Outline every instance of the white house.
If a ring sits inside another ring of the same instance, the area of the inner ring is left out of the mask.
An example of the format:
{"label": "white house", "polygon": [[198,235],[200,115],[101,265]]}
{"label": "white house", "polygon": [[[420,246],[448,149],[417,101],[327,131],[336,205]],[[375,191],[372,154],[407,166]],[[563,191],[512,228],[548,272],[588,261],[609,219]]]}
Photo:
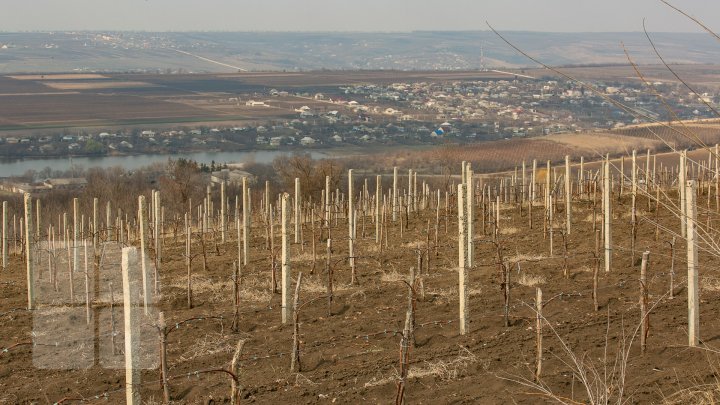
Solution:
{"label": "white house", "polygon": [[301,138],[300,143],[301,145],[308,146],[314,145],[316,142],[314,139],[308,136],[304,136],[306,137]]}

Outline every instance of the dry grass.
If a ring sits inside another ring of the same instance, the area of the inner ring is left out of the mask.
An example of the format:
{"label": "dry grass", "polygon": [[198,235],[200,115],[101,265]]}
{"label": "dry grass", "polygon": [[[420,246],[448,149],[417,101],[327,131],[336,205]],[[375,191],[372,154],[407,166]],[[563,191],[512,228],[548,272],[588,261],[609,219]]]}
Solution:
{"label": "dry grass", "polygon": [[[189,346],[189,348],[178,357],[182,361],[189,361],[199,357],[207,356],[222,353],[230,355],[234,352],[235,346],[238,343],[232,339],[228,340],[226,336],[220,333],[207,333],[202,337],[193,341],[193,344]],[[209,329],[215,325],[208,325]]]}
{"label": "dry grass", "polygon": [[[454,359],[448,360],[437,360],[425,361],[423,365],[411,366],[408,371],[408,379],[419,378],[433,377],[445,382],[454,381],[461,377],[463,373],[467,371],[468,367],[478,361],[477,357],[466,348],[460,347],[458,354]],[[380,386],[395,382],[400,378],[396,370],[389,376],[382,376],[374,377],[369,381],[364,384],[364,387],[371,387]]]}
{"label": "dry grass", "polygon": [[506,259],[507,261],[512,263],[534,261],[538,261],[543,260],[548,258],[548,256],[543,255],[523,254],[519,253],[514,256],[510,257]]}
{"label": "dry grass", "polygon": [[544,276],[540,275],[531,275],[524,272],[519,279],[518,283],[524,286],[530,287],[534,287],[536,286],[545,284],[546,280]]}
{"label": "dry grass", "polygon": [[719,279],[712,277],[704,277],[700,279],[700,284],[702,291],[707,291],[716,292],[720,291],[720,279]]}
{"label": "dry grass", "polygon": [[[192,291],[194,296],[199,298],[206,302],[212,303],[229,302],[233,302],[233,285],[231,280],[219,280],[207,277],[202,277],[196,275],[192,277]],[[272,299],[272,294],[266,284],[262,284],[252,278],[245,278],[240,287],[239,296],[242,302],[249,303],[247,302],[266,303]],[[186,279],[177,279],[169,286],[183,290],[186,290]]]}
{"label": "dry grass", "polygon": [[[309,293],[325,293],[327,289],[326,279],[319,277],[303,277],[303,281],[301,287],[301,291]],[[344,292],[358,289],[358,286],[353,286],[340,282],[336,279],[333,284],[333,292],[336,293]],[[295,281],[293,281],[293,286],[295,285]]]}
{"label": "dry grass", "polygon": [[430,361],[426,361],[423,366],[414,367],[410,367],[408,374],[408,378],[420,378],[432,376],[446,382],[456,380],[467,370],[468,366],[477,362],[478,360],[476,356],[466,348],[461,347],[456,358],[446,361],[442,360]]}
{"label": "dry grass", "polygon": [[677,392],[666,398],[664,398],[662,403],[666,405],[682,405],[686,404],[707,405],[714,405],[720,403],[720,384],[716,382],[712,384],[697,385]]}
{"label": "dry grass", "polygon": [[519,229],[516,227],[501,227],[500,232],[501,235],[511,235],[519,233]]}
{"label": "dry grass", "polygon": [[400,281],[407,281],[408,277],[408,275],[402,274],[399,273],[394,270],[391,272],[387,272],[382,274],[381,279],[382,282],[388,283],[392,283]]}

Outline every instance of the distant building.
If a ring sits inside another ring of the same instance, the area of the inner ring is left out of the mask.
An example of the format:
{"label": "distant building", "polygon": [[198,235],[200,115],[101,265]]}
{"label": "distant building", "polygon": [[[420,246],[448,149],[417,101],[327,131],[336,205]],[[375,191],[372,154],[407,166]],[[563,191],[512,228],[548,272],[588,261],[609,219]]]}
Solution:
{"label": "distant building", "polygon": [[300,143],[301,145],[306,146],[310,146],[315,144],[316,143],[315,139],[312,138],[308,136],[301,138]]}
{"label": "distant building", "polygon": [[221,169],[223,170],[212,172],[211,175],[211,182],[219,184],[224,180],[227,184],[242,185],[242,178],[247,178],[250,183],[255,183],[256,179],[255,176],[248,172],[240,170],[234,169]]}
{"label": "distant building", "polygon": [[57,190],[64,190],[81,189],[86,187],[87,183],[86,178],[56,178],[54,179],[49,179],[45,180],[44,184],[48,189]]}

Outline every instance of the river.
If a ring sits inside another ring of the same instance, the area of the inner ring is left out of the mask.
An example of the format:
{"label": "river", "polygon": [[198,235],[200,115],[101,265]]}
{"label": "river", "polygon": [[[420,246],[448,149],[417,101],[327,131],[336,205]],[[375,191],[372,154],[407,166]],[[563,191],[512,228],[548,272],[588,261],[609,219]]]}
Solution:
{"label": "river", "polygon": [[[246,152],[196,152],[175,154],[171,155],[161,154],[121,156],[87,157],[38,159],[34,158],[22,159],[0,159],[0,177],[19,176],[30,170],[39,171],[47,167],[56,170],[66,171],[75,165],[84,168],[99,167],[104,168],[120,166],[127,170],[132,170],[155,163],[165,162],[170,158],[176,159],[181,158],[191,159],[201,163],[209,164],[213,161],[219,164],[224,163],[254,162],[261,163],[271,163],[275,157],[284,154],[291,154],[293,151],[248,151]],[[345,154],[341,149],[322,151],[308,151],[313,158],[322,158],[338,156]]]}

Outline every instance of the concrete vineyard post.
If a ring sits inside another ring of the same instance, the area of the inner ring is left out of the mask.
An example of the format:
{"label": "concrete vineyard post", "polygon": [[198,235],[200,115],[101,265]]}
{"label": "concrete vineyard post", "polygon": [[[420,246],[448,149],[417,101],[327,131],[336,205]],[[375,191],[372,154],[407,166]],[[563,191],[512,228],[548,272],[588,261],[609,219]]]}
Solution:
{"label": "concrete vineyard post", "polygon": [[526,186],[526,163],[523,159],[522,164],[522,170],[521,191],[521,203],[525,203],[528,196],[527,193]]}
{"label": "concrete vineyard post", "polygon": [[138,197],[138,219],[140,242],[140,263],[142,275],[143,306],[146,316],[148,313],[148,307],[150,290],[149,283],[150,282],[147,267],[147,259],[146,254],[147,244],[146,242],[148,229],[147,220],[147,206],[145,202],[145,196],[142,195]]}
{"label": "concrete vineyard post", "polygon": [[32,198],[29,193],[25,193],[24,196],[25,224],[24,228],[25,234],[26,271],[27,275],[27,295],[28,301],[27,310],[34,310],[35,295],[34,286],[34,266],[33,257],[34,251],[32,232],[32,218],[33,214],[32,209]]}
{"label": "concrete vineyard post", "polygon": [[242,219],[243,235],[243,265],[248,265],[249,241],[249,214],[250,216],[249,207],[249,192],[247,182],[247,177],[243,177],[242,181],[243,205]]}
{"label": "concrete vineyard post", "polygon": [[642,258],[640,276],[640,298],[641,326],[640,339],[641,353],[645,353],[646,350],[647,338],[649,330],[649,315],[647,306],[648,304],[648,292],[646,278],[650,252],[647,251],[643,253]]}
{"label": "concrete vineyard post", "polygon": [[348,204],[347,209],[348,227],[349,237],[348,241],[349,247],[349,261],[352,271],[351,280],[351,284],[354,284],[355,280],[355,265],[354,250],[355,228],[354,194],[353,185],[353,169],[348,169],[348,194],[347,198]]}
{"label": "concrete vineyard post", "polygon": [[578,177],[579,191],[580,199],[581,197],[582,199],[585,194],[585,189],[584,184],[585,186],[584,171],[584,156],[580,156],[580,165]]}
{"label": "concrete vineyard post", "polygon": [[288,323],[291,308],[290,303],[291,296],[290,292],[291,286],[291,275],[289,251],[289,200],[289,194],[283,193],[281,203],[281,239],[281,295],[282,317],[282,324]]}
{"label": "concrete vineyard post", "polygon": [[687,172],[686,167],[686,152],[684,149],[680,154],[679,166],[678,179],[678,188],[680,199],[680,208],[681,216],[680,214],[681,224],[681,237],[685,238],[687,229],[686,222],[686,216],[684,215],[686,211],[685,204],[686,206],[687,193],[685,185],[686,185],[687,180],[686,176]]}
{"label": "concrete vineyard post", "polygon": [[542,314],[543,304],[542,292],[541,288],[537,288],[536,291],[536,337],[536,358],[535,381],[539,382],[541,375],[542,367],[543,339],[542,331],[542,324],[543,318]]}
{"label": "concrete vineyard post", "polygon": [[380,244],[381,219],[381,206],[382,190],[381,185],[382,179],[381,175],[377,175],[376,178],[375,206],[375,239],[376,243]]}
{"label": "concrete vineyard post", "polygon": [[473,172],[469,162],[466,166],[466,194],[467,192],[466,201],[467,208],[465,214],[466,218],[467,250],[466,255],[467,257],[466,268],[472,268],[474,264],[474,228],[473,224],[474,216],[474,199]]}
{"label": "concrete vineyard post", "polygon": [[162,223],[161,220],[161,208],[160,191],[154,191],[153,208],[154,233],[155,255],[154,278],[154,292],[155,294],[159,293],[159,275],[162,255],[161,232]]}
{"label": "concrete vineyard post", "polygon": [[158,321],[156,326],[159,334],[160,352],[160,370],[161,384],[163,388],[163,400],[165,404],[170,403],[170,395],[167,369],[168,371],[167,362],[167,333],[166,329],[167,325],[165,319],[164,312],[160,311],[158,315]]}
{"label": "concrete vineyard post", "polygon": [[78,198],[73,198],[73,228],[72,251],[72,267],[74,273],[79,271],[78,242],[79,230],[79,202]]}
{"label": "concrete vineyard post", "polygon": [[109,241],[111,238],[110,232],[111,226],[111,204],[109,200],[106,205],[106,214],[105,227],[104,225],[105,231],[104,233],[105,239]]}
{"label": "concrete vineyard post", "polygon": [[227,223],[226,216],[226,192],[225,181],[223,180],[220,184],[220,204],[221,234],[221,238],[222,244],[226,242]]}
{"label": "concrete vineyard post", "polygon": [[[141,405],[140,387],[141,383],[140,364],[140,334],[136,307],[133,305],[134,298],[138,297],[140,293],[137,289],[137,284],[131,275],[132,267],[138,266],[138,256],[137,249],[132,247],[122,249],[122,275],[123,281],[124,321],[125,362],[126,384],[126,403],[129,405]],[[133,271],[134,275],[138,272]]]}
{"label": "concrete vineyard post", "polygon": [[467,235],[465,208],[466,184],[458,184],[458,224],[459,260],[458,264],[459,276],[459,331],[460,335],[464,335],[467,330],[467,321],[468,317],[467,306],[467,252],[466,254],[467,245],[466,241]]}
{"label": "concrete vineyard post", "polygon": [[531,178],[531,191],[530,195],[531,205],[535,202],[536,196],[536,185],[537,177],[536,179],[537,164],[537,160],[533,159],[532,173]]}
{"label": "concrete vineyard post", "polygon": [[570,163],[570,159],[568,155],[565,156],[565,199],[566,221],[566,232],[569,236],[571,232],[571,197],[572,193],[571,186],[571,180],[570,173],[571,175]]}
{"label": "concrete vineyard post", "polygon": [[715,200],[716,210],[720,212],[720,145],[716,144],[714,148],[715,162]]}
{"label": "concrete vineyard post", "polygon": [[2,201],[2,235],[1,233],[0,238],[2,261],[2,270],[6,269],[7,265],[8,253],[8,236],[7,238],[8,230],[8,218],[7,201]]}
{"label": "concrete vineyard post", "polygon": [[398,188],[397,190],[398,182],[398,168],[394,166],[393,171],[393,178],[392,201],[392,222],[396,222],[397,218],[397,214],[398,208],[397,204],[398,194]]}
{"label": "concrete vineyard post", "polygon": [[300,179],[295,177],[294,184],[295,188],[294,193],[295,193],[294,204],[294,243],[299,245],[300,241],[300,206],[301,202],[300,187]]}
{"label": "concrete vineyard post", "polygon": [[98,224],[98,215],[99,203],[98,198],[93,198],[93,213],[92,226],[93,244],[94,250],[98,248],[99,239]]}
{"label": "concrete vineyard post", "polygon": [[41,231],[40,233],[41,226],[41,222],[42,218],[41,213],[41,201],[38,197],[36,200],[35,210],[36,214],[34,220],[35,218],[35,237],[38,241],[40,239]]}
{"label": "concrete vineyard post", "polygon": [[325,199],[324,203],[325,209],[325,220],[328,230],[330,229],[331,213],[331,208],[330,210],[331,205],[330,186],[330,180],[331,182],[330,176],[325,176],[325,193],[324,195]]}
{"label": "concrete vineyard post", "polygon": [[694,180],[688,180],[685,187],[686,200],[684,216],[686,217],[687,235],[687,256],[688,278],[688,330],[689,346],[694,347],[699,344],[699,311],[698,260],[696,220],[697,216],[696,195],[695,197],[696,183]]}
{"label": "concrete vineyard post", "polygon": [[611,191],[610,186],[611,182],[610,173],[610,166],[609,155],[606,159],[604,167],[603,186],[603,205],[604,229],[605,271],[608,272],[612,269],[612,245],[611,222],[611,197],[610,199]]}

